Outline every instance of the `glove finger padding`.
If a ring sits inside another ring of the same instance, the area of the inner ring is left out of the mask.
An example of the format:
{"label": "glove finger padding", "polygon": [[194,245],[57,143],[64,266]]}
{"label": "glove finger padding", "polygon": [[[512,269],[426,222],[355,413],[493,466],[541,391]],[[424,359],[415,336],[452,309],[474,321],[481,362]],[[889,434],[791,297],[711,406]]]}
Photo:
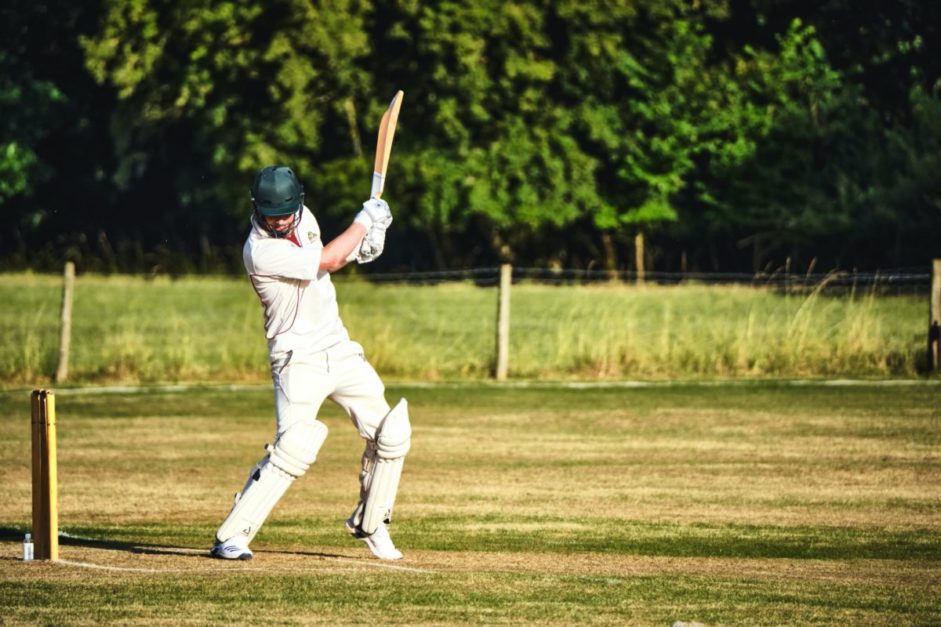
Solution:
{"label": "glove finger padding", "polygon": [[385,233],[393,220],[388,203],[382,199],[372,198],[363,203],[363,209],[356,214],[354,222],[362,225],[366,230],[366,234],[360,242],[350,253],[346,258],[347,263],[355,260],[361,264],[368,263],[379,257],[384,249]]}
{"label": "glove finger padding", "polygon": [[374,225],[381,224],[386,228],[391,224],[392,218],[391,212],[388,203],[382,199],[372,198],[363,203],[362,209],[356,216],[354,221],[363,225],[369,231]]}
{"label": "glove finger padding", "polygon": [[357,262],[361,264],[368,263],[374,260],[380,256],[384,249],[386,228],[377,224],[371,228],[362,241],[358,249],[356,257]]}

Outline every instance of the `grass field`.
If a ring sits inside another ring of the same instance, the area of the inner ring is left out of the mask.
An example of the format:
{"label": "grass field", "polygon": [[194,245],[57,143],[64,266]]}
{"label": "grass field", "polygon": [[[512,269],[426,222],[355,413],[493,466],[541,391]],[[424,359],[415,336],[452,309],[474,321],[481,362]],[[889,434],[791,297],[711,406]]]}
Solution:
{"label": "grass field", "polygon": [[[555,286],[521,283],[512,288],[509,376],[530,379],[685,379],[809,377],[918,377],[918,360],[926,355],[928,310],[927,297],[878,297],[869,292],[836,298],[815,294],[796,296],[753,287],[688,285],[666,287],[621,285]],[[83,276],[77,280],[72,331],[71,378],[77,382],[265,381],[268,377],[261,308],[246,278],[195,277],[179,279]],[[433,286],[372,284],[341,276],[336,280],[342,317],[354,337],[365,345],[370,360],[385,377],[427,380],[482,379],[489,377],[493,366],[497,290],[460,282]],[[0,281],[0,380],[33,385],[49,380],[57,365],[61,282],[58,277],[7,273]]]}
{"label": "grass field", "polygon": [[676,620],[718,624],[937,624],[941,611],[941,389],[937,382],[845,385],[754,383],[603,386],[451,384],[391,386],[388,398],[408,397],[412,408],[414,444],[406,466],[392,534],[407,558],[395,564],[379,562],[341,529],[356,494],[360,441],[342,413],[330,404],[321,412],[332,433],[312,471],[294,485],[257,537],[253,562],[225,564],[205,557],[211,536],[273,429],[271,393],[265,386],[148,389],[139,393],[60,389],[58,396],[60,516],[64,537],[60,563],[23,563],[17,558],[30,515],[28,389],[0,391],[0,463],[5,470],[0,495],[0,597],[4,624],[311,624],[453,624],[476,623],[669,625]]}

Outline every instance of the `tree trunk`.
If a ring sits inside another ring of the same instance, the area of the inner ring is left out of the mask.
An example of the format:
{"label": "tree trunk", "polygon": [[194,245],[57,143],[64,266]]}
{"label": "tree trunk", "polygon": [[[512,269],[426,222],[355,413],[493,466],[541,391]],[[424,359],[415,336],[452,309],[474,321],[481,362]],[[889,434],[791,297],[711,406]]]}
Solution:
{"label": "tree trunk", "polygon": [[352,98],[347,98],[344,103],[344,107],[349,127],[352,146],[353,151],[356,157],[363,157],[363,150],[361,141],[357,126],[355,106]]}
{"label": "tree trunk", "polygon": [[501,264],[512,264],[513,260],[513,254],[510,245],[504,241],[500,233],[497,229],[493,229],[492,234],[492,246]]}
{"label": "tree trunk", "polygon": [[609,231],[601,231],[601,241],[604,252],[604,257],[603,264],[605,269],[611,272],[615,272],[618,266],[617,253],[613,237]]}

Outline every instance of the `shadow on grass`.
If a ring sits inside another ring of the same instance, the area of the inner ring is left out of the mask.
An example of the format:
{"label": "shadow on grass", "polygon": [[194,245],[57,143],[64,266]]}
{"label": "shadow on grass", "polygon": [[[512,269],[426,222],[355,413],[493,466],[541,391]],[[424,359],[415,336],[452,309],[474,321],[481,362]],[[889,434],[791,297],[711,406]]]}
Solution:
{"label": "shadow on grass", "polygon": [[[59,540],[60,545],[71,546],[76,546],[142,555],[169,555],[181,557],[190,557],[202,559],[214,559],[209,554],[209,548],[195,548],[191,546],[99,539],[79,537],[60,533]],[[253,552],[275,555],[279,554],[328,559],[342,559],[347,557],[339,554],[311,551],[301,551],[266,549],[260,549]],[[10,527],[0,527],[0,541],[21,541],[25,532],[21,529]]]}
{"label": "shadow on grass", "polygon": [[[60,545],[71,546],[78,546],[138,554],[167,555],[190,555],[194,557],[208,557],[208,548],[203,556],[192,551],[198,550],[191,547],[173,545],[133,542],[76,537],[60,533],[59,538]],[[23,539],[24,532],[20,529],[8,527],[0,527],[0,541],[14,541]]]}

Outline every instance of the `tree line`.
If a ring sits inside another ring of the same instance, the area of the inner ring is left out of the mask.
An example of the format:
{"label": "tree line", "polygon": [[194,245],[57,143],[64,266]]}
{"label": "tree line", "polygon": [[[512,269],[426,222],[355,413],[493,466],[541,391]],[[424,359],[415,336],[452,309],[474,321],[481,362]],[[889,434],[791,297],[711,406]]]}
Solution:
{"label": "tree line", "polygon": [[403,0],[278,0],[251,3],[234,0],[39,0],[4,4],[0,12],[0,262],[4,268],[54,269],[70,258],[84,271],[237,271],[250,211],[248,191],[254,173],[265,164],[287,163],[297,171],[326,236],[340,232],[368,193],[377,124],[396,89],[406,92],[385,191],[395,217],[384,256],[364,270],[462,268],[507,262],[530,266],[750,272],[779,266],[870,269],[921,266],[938,253],[941,230],[941,3],[912,0],[821,0],[535,0],[466,2]]}

